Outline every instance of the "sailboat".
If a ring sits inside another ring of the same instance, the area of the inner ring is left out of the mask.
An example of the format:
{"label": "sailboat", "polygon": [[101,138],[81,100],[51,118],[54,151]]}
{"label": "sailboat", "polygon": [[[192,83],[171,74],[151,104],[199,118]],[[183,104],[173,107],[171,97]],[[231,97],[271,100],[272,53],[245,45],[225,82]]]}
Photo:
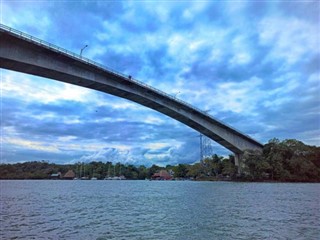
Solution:
{"label": "sailboat", "polygon": [[75,180],[80,180],[80,169],[79,164],[77,164],[76,171],[76,177],[72,179]]}
{"label": "sailboat", "polygon": [[106,177],[105,176],[104,180],[112,180],[112,177],[110,175],[110,164],[108,167],[108,173]]}
{"label": "sailboat", "polygon": [[85,176],[85,166],[83,162],[82,166],[83,164],[83,177],[79,178],[82,180],[88,180],[89,178]]}
{"label": "sailboat", "polygon": [[94,170],[92,168],[92,175],[91,180],[98,180],[97,177],[94,177]]}

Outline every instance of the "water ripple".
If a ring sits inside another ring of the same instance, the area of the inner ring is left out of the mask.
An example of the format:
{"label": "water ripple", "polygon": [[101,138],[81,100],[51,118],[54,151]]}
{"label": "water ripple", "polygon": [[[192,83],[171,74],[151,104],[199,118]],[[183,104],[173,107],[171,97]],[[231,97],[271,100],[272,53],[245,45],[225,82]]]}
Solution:
{"label": "water ripple", "polygon": [[144,239],[164,238],[169,239],[277,239],[319,239],[320,228],[319,223],[320,216],[319,203],[319,184],[236,183],[210,182],[103,181],[1,181],[1,226],[0,239]]}

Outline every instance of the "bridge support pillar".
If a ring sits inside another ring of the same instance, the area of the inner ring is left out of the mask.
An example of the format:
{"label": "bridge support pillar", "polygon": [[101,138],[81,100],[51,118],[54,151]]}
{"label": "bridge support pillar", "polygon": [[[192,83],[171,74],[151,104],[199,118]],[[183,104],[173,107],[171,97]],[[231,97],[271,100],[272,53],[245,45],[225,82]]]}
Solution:
{"label": "bridge support pillar", "polygon": [[242,154],[237,153],[233,154],[235,155],[235,164],[238,168],[238,174],[241,175],[242,171],[241,166],[242,168],[242,160],[241,162],[242,158]]}

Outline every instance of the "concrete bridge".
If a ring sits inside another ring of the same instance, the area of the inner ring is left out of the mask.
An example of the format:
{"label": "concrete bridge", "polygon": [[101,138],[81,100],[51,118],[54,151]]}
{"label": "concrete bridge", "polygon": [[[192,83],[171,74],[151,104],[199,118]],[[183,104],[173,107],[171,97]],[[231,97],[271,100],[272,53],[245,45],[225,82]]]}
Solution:
{"label": "concrete bridge", "polygon": [[100,91],[133,101],[162,113],[194,129],[225,147],[235,154],[236,162],[238,166],[243,152],[248,149],[253,150],[261,150],[263,145],[250,137],[229,126],[214,118],[205,112],[187,103],[132,78],[112,70],[72,52],[66,50],[29,35],[0,24],[0,67],[6,69],[48,78],[96,90]]}

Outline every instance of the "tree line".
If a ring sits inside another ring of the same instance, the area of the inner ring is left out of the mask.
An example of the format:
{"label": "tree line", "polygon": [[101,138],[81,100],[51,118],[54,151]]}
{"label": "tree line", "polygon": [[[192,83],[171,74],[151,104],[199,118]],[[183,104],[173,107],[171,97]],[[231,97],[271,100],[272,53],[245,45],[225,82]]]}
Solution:
{"label": "tree line", "polygon": [[123,176],[127,179],[134,180],[150,179],[152,175],[162,170],[166,170],[173,174],[174,179],[214,180],[266,181],[315,182],[320,182],[320,147],[306,145],[303,143],[294,139],[281,141],[277,139],[271,139],[264,147],[262,152],[258,151],[246,151],[243,156],[241,163],[241,174],[239,174],[237,165],[235,167],[235,160],[233,154],[226,157],[220,156],[216,154],[206,158],[199,162],[194,164],[179,164],[175,166],[169,165],[162,167],[155,165],[150,167],[129,165],[118,163],[95,161],[88,163],[80,163],[64,165],[51,163],[44,161],[36,162],[38,161],[10,164],[0,164],[0,179],[49,179],[52,174],[60,172],[63,176],[69,170],[73,170],[77,178],[81,177],[103,179],[107,177]]}
{"label": "tree line", "polygon": [[306,145],[300,141],[292,139],[281,141],[275,138],[271,140],[266,144],[265,144],[262,152],[252,151],[246,151],[243,157],[244,172],[242,177],[246,179],[256,181],[265,179],[275,181],[288,181],[311,182],[320,182],[320,147]]}

